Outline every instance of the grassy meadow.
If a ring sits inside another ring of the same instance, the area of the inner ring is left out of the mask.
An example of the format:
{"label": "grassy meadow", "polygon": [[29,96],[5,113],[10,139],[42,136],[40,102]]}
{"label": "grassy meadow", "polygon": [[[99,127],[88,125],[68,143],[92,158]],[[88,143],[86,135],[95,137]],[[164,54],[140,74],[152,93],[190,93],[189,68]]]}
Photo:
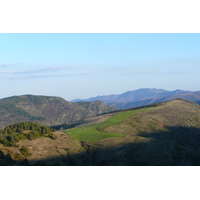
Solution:
{"label": "grassy meadow", "polygon": [[143,112],[151,110],[156,108],[144,108],[144,109],[128,111],[117,113],[107,120],[101,123],[93,125],[82,127],[75,128],[69,129],[66,130],[67,134],[73,139],[83,140],[89,142],[94,142],[110,137],[124,137],[125,135],[126,134],[110,133],[104,133],[99,131],[98,128],[102,127],[106,127],[111,126],[122,123],[125,120],[134,115],[135,115],[140,112]]}

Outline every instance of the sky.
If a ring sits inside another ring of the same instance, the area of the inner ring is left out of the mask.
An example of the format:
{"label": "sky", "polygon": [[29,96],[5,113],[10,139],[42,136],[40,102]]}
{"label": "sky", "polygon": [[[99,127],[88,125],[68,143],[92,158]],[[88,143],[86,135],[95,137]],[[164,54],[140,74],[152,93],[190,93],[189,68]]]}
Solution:
{"label": "sky", "polygon": [[0,98],[18,95],[31,94],[36,95],[59,96],[69,101],[78,98],[87,98],[100,95],[117,94],[141,88],[153,88],[171,90],[181,89],[184,90],[199,91],[200,79],[199,81],[200,65],[200,34],[196,33],[95,33],[0,33],[0,83],[1,91]]}

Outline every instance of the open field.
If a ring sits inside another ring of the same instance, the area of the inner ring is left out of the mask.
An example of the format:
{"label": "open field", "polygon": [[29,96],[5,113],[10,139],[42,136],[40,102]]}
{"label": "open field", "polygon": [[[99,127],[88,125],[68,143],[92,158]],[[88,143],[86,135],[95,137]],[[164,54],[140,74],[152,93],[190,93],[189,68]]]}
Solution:
{"label": "open field", "polygon": [[141,112],[150,111],[150,110],[154,110],[157,108],[155,107],[149,107],[151,108],[147,108],[136,110],[121,112],[113,115],[113,116],[101,123],[87,126],[80,127],[69,129],[66,130],[67,134],[73,139],[83,140],[89,142],[94,142],[110,137],[123,137],[127,134],[112,133],[106,132],[101,131],[101,129],[111,126],[113,126],[122,123],[122,122],[130,117],[135,115]]}

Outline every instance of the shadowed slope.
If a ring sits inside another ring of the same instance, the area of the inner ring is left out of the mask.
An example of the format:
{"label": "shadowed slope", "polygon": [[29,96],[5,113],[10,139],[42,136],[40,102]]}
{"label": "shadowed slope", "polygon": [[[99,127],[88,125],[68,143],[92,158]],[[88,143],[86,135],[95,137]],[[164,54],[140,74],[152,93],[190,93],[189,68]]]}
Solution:
{"label": "shadowed slope", "polygon": [[[200,165],[200,129],[190,127],[186,130],[185,128],[181,127],[168,127],[169,132],[158,131],[147,135],[126,137],[127,138],[113,138],[102,140],[102,141],[90,144],[90,143],[83,142],[76,145],[80,152],[74,152],[69,148],[57,148],[58,156],[50,156],[45,159],[41,154],[40,158],[35,158],[35,159],[23,164],[24,165],[61,165],[72,166],[70,165],[79,166],[186,166],[190,166]],[[18,163],[12,161],[11,165]]]}

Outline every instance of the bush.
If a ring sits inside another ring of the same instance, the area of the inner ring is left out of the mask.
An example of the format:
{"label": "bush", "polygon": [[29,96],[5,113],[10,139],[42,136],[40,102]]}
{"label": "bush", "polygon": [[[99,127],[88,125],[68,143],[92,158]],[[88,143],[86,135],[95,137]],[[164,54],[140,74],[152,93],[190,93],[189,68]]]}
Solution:
{"label": "bush", "polygon": [[30,140],[34,140],[35,138],[34,134],[31,132],[29,133],[27,133],[27,138]]}
{"label": "bush", "polygon": [[13,138],[15,142],[19,142],[21,138],[19,134],[15,134],[14,133]]}
{"label": "bush", "polygon": [[54,140],[56,140],[58,137],[56,135],[52,134],[48,136],[50,137],[50,138]]}
{"label": "bush", "polygon": [[22,146],[22,148],[20,150],[22,154],[26,157],[27,157],[32,154],[29,153],[29,152],[28,148],[26,146]]}

